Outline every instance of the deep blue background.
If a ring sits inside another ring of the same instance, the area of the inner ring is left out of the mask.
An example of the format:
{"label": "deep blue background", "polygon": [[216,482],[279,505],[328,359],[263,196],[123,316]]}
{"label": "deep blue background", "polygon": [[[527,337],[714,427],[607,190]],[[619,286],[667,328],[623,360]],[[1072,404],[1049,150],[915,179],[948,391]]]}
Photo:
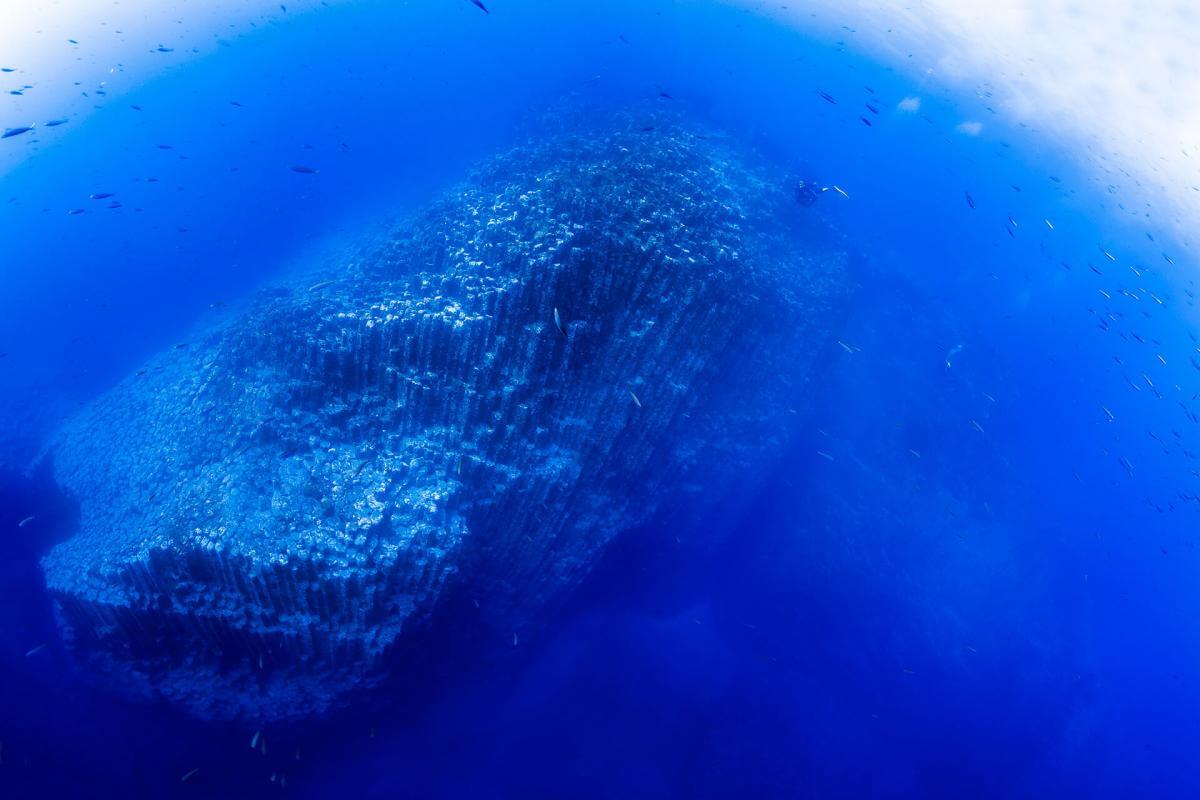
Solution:
{"label": "deep blue background", "polygon": [[[911,85],[853,42],[806,37],[722,4],[500,4],[486,17],[464,1],[396,6],[370,2],[277,19],[55,131],[0,141],[0,146],[30,148],[30,159],[0,182],[0,451],[10,466],[0,479],[0,781],[5,796],[262,797],[274,769],[286,771],[290,793],[306,797],[1194,797],[1200,789],[1197,666],[1196,444],[1190,254],[1176,250],[1144,199],[1112,177],[1074,171],[1061,144],[993,115],[984,92],[956,96],[934,85]],[[805,434],[757,497],[731,498],[725,543],[714,553],[651,527],[626,537],[542,636],[504,654],[459,629],[404,666],[403,678],[330,721],[269,731],[267,759],[248,749],[251,730],[192,721],[94,689],[72,670],[41,587],[37,557],[72,529],[72,509],[43,475],[22,472],[59,418],[282,271],[326,260],[463,177],[471,162],[592,108],[666,105],[777,159],[782,182],[804,175],[848,190],[824,195],[813,209],[843,233],[856,256],[857,293],[845,327],[824,354]],[[953,132],[964,118],[986,123],[977,139]],[[908,94],[924,101],[917,115],[895,110]],[[86,199],[92,192],[115,192],[121,208]]]}

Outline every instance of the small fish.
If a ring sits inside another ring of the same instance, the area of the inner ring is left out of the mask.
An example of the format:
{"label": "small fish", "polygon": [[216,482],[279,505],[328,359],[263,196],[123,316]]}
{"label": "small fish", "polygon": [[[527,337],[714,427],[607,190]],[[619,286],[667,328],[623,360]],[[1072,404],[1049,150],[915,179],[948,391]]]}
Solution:
{"label": "small fish", "polygon": [[79,215],[85,213],[85,209],[78,208],[76,209],[72,209],[67,211],[68,215]]}
{"label": "small fish", "polygon": [[250,745],[250,749],[256,749],[261,738],[262,732],[261,730],[255,732],[253,736]]}
{"label": "small fish", "polygon": [[965,192],[965,198],[968,205],[971,209],[976,209],[976,204],[974,199],[970,192]]}
{"label": "small fish", "polygon": [[1110,423],[1115,422],[1115,417],[1113,413],[1106,407],[1102,407],[1102,409],[1106,415]]}
{"label": "small fish", "polygon": [[837,105],[837,100],[833,96],[821,90],[817,90],[817,94],[823,99],[832,104]]}
{"label": "small fish", "polygon": [[48,646],[48,641],[41,644],[26,652],[25,657],[31,657],[40,652]]}
{"label": "small fish", "polygon": [[294,165],[290,167],[291,171],[301,174],[314,175],[318,173],[317,169],[308,166],[300,165]]}
{"label": "small fish", "polygon": [[952,367],[952,359],[963,350],[964,345],[960,343],[955,345],[948,351],[944,357],[944,361],[947,368]]}
{"label": "small fish", "polygon": [[515,648],[518,644],[518,636],[516,632],[514,632],[513,635],[513,645]]}
{"label": "small fish", "polygon": [[168,48],[161,45],[156,48],[156,52],[163,53],[168,53],[173,52],[173,48]]}
{"label": "small fish", "polygon": [[89,195],[89,199],[94,200],[98,200],[110,198],[114,196],[114,193],[110,192],[102,192],[98,193],[93,193]]}
{"label": "small fish", "polygon": [[63,118],[56,119],[50,120],[44,123],[44,127],[56,127],[67,123],[68,119]]}
{"label": "small fish", "polygon": [[835,184],[832,188],[837,192],[847,199],[849,199],[849,195],[845,190]]}
{"label": "small fish", "polygon": [[984,429],[976,420],[971,420],[971,424],[981,433],[985,433]]}
{"label": "small fish", "polygon": [[21,520],[18,524],[18,528],[23,528],[32,522],[36,519],[36,515],[31,515]]}
{"label": "small fish", "polygon": [[834,457],[830,454],[823,451],[816,451],[816,454],[829,461],[834,461]]}
{"label": "small fish", "polygon": [[200,770],[200,768],[193,768],[182,776],[180,780],[181,784],[186,782],[197,774]]}
{"label": "small fish", "polygon": [[15,69],[13,68],[0,68],[0,72],[6,73],[10,73],[15,71]]}
{"label": "small fish", "polygon": [[156,144],[157,149],[164,150],[172,150],[174,145],[165,144]]}
{"label": "small fish", "polygon": [[26,126],[21,126],[14,128],[7,128],[1,136],[0,134],[0,138],[9,138],[35,130],[35,125],[31,124]]}
{"label": "small fish", "polygon": [[1011,226],[1015,229],[1015,228],[1019,227],[1017,221],[1010,215],[1008,215],[1008,221]]}
{"label": "small fish", "polygon": [[1114,256],[1108,251],[1101,248],[1101,251],[1106,258],[1113,262],[1117,260],[1115,256]]}
{"label": "small fish", "polygon": [[482,1],[483,0],[471,0],[472,3],[486,14],[490,13],[489,11]]}
{"label": "small fish", "polygon": [[638,408],[642,408],[642,404],[640,400],[636,394],[631,390],[628,391],[634,403]]}
{"label": "small fish", "polygon": [[559,310],[555,307],[553,310],[553,316],[554,322],[561,334],[565,337],[567,336],[567,332],[562,322]]}
{"label": "small fish", "polygon": [[1054,230],[1054,226],[1052,222],[1048,219],[1044,219],[1045,224],[1050,231]]}

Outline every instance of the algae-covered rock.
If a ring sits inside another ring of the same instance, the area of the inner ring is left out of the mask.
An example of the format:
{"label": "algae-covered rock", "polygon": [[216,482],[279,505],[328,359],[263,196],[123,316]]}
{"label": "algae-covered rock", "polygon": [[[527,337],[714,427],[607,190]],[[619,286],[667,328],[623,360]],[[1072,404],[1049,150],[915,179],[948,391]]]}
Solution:
{"label": "algae-covered rock", "polygon": [[244,313],[156,359],[69,422],[49,448],[57,479],[80,503],[80,530],[44,558],[45,573],[68,639],[86,664],[130,688],[167,697],[202,716],[277,719],[319,712],[377,675],[382,654],[404,642],[454,591],[469,592],[499,625],[524,626],[585,576],[612,539],[674,504],[680,519],[694,519],[720,495],[748,486],[764,456],[786,443],[846,282],[843,253],[806,221],[783,182],[725,144],[674,122],[617,120],[609,128],[532,143],[496,158],[380,243],[302,280],[261,294]]}

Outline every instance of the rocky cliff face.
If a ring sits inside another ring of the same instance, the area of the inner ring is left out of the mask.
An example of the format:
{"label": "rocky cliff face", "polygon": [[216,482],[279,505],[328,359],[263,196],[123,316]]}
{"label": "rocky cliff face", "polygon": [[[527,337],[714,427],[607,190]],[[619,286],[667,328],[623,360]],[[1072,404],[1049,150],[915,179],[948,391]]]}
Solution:
{"label": "rocky cliff face", "polygon": [[612,539],[672,503],[684,519],[754,478],[754,465],[786,441],[846,282],[842,252],[805,225],[786,187],[727,146],[674,123],[619,120],[608,129],[528,145],[496,158],[381,244],[309,280],[262,294],[244,315],[160,357],[82,412],[62,430],[49,450],[59,482],[80,502],[80,530],[44,558],[44,570],[68,639],[86,663],[129,687],[165,696],[202,716],[274,719],[317,713],[372,678],[382,656],[456,591],[470,592],[499,624],[518,629],[583,578]]}

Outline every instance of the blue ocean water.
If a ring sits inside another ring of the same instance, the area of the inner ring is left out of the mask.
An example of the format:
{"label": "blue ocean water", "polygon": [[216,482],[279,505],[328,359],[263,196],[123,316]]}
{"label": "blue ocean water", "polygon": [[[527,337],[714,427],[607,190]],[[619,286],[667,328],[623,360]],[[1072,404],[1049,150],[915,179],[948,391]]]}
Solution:
{"label": "blue ocean water", "polygon": [[[303,797],[1194,797],[1200,783],[1191,757],[1200,741],[1195,604],[1196,415],[1191,256],[1126,184],[1070,166],[1064,144],[989,111],[986,93],[963,96],[890,70],[847,33],[819,37],[725,3],[490,4],[487,15],[465,1],[409,4],[359,2],[276,14],[198,58],[183,59],[63,125],[0,140],[28,154],[0,180],[0,465],[0,785],[10,797],[257,797],[279,791]],[[196,720],[164,703],[132,701],[89,680],[61,640],[38,560],[79,523],[46,469],[28,469],[59,423],[159,352],[236,313],[256,288],[354,246],[462,179],[474,162],[578,120],[626,108],[668,112],[715,130],[778,165],[781,185],[803,178],[826,188],[810,210],[840,234],[853,254],[855,292],[812,385],[811,419],[753,496],[722,497],[720,543],[696,548],[653,525],[624,534],[538,636],[500,655],[448,635],[367,698],[321,718],[270,729],[271,757],[247,747],[253,726]],[[23,125],[18,96],[0,97],[0,125]],[[962,118],[987,120],[980,136],[951,135]],[[181,56],[189,37],[213,37],[197,23],[180,25]],[[908,96],[923,98],[918,114],[897,107]]]}

